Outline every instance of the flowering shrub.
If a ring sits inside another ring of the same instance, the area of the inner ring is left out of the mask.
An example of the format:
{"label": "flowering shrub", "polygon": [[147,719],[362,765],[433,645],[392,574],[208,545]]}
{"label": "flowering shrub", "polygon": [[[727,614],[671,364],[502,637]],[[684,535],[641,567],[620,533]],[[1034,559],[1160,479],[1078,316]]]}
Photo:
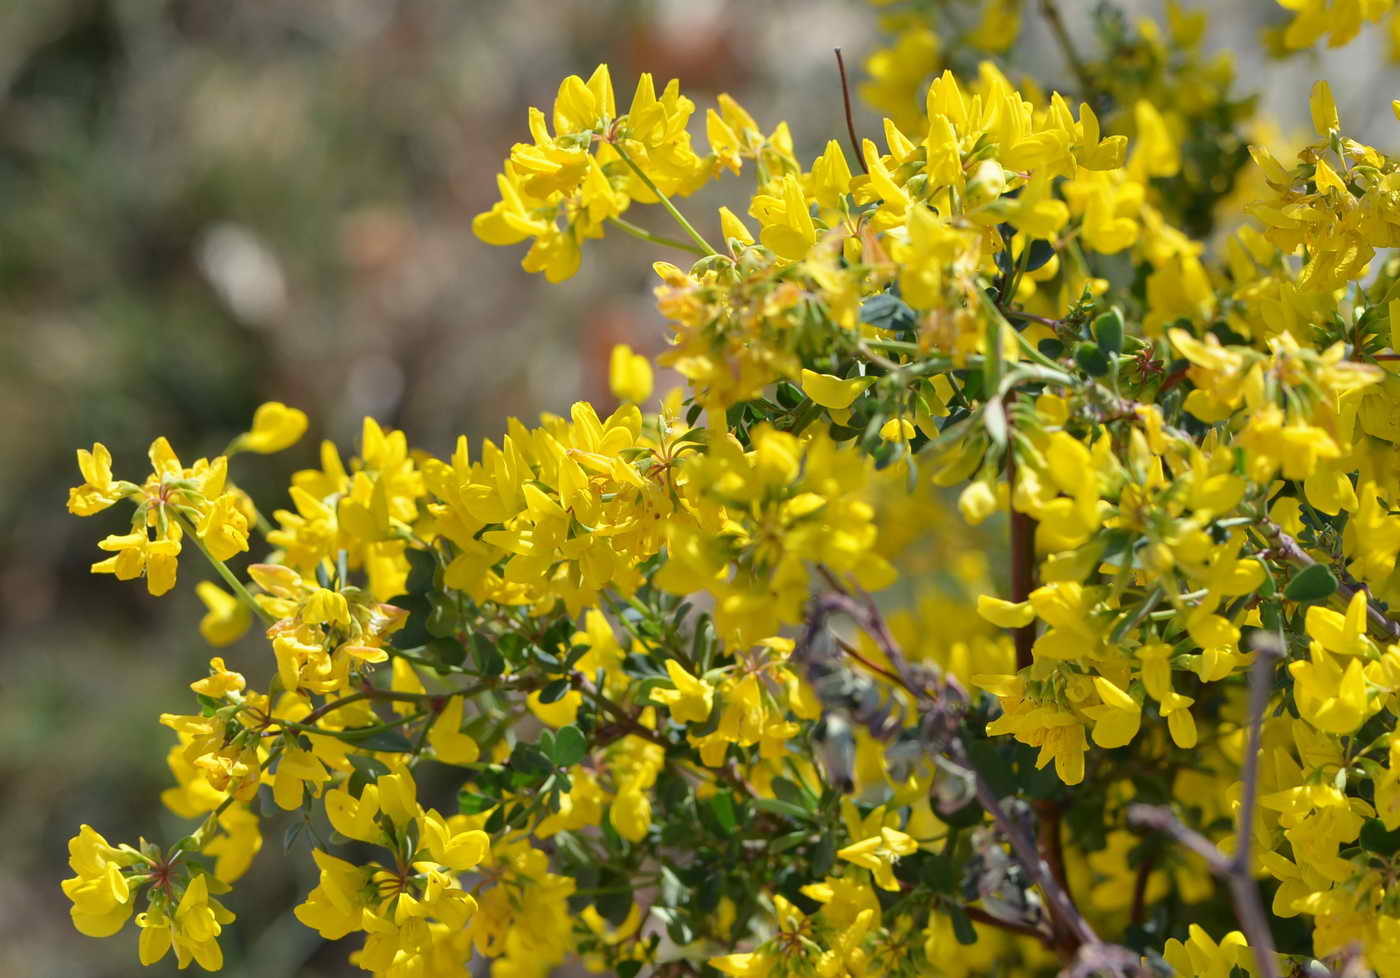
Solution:
{"label": "flowering shrub", "polygon": [[[73,923],[91,937],[117,934],[134,914],[140,959],[219,969],[231,890],[279,821],[289,854],[309,853],[321,875],[294,915],[328,941],[357,935],[351,962],[379,976],[452,976],[485,957],[500,978],[543,974],[573,956],[595,971],[740,975],[1075,974],[1277,975],[1363,969],[1400,977],[1400,621],[1387,612],[1400,597],[1399,260],[1376,254],[1400,242],[1400,162],[1345,135],[1326,81],[1312,88],[1313,141],[1288,161],[1245,139],[1253,103],[1234,94],[1228,61],[1201,55],[1204,17],[1169,4],[1166,29],[1099,14],[1099,59],[1074,51],[1052,2],[1042,4],[1081,88],[1078,106],[996,66],[1021,24],[1015,0],[992,0],[946,52],[942,6],[888,14],[893,41],[871,57],[864,97],[887,113],[881,140],[832,141],[806,166],[785,123],[767,129],[727,95],[705,114],[706,153],[691,141],[692,100],[642,74],[622,112],[607,67],[562,82],[550,118],[537,108],[498,176],[501,198],[473,227],[491,245],[530,244],[523,266],[558,282],[577,272],[587,240],[622,231],[690,258],[654,264],[670,348],[659,358],[685,385],[654,398],[651,362],[620,346],[610,362],[618,408],[604,415],[587,403],[437,459],[368,418],[353,458],[323,444],[319,467],[293,475],[288,505],[265,516],[230,476],[235,455],[281,451],[305,433],[302,411],[267,403],[222,456],[185,465],[163,437],[150,446],[151,472],[127,482],[102,444],[79,452],[73,514],[129,507],[132,531],[106,537],[93,570],[169,592],[189,541],[221,579],[198,583],[208,643],[228,646],[257,621],[272,653],[234,668],[215,656],[188,710],[160,717],[175,732],[167,806],[195,829],[172,843],[113,844],[88,825],[71,842]],[[1390,4],[1295,2],[1282,47],[1344,42]],[[722,174],[750,170],[758,189],[706,238],[674,203]],[[667,238],[628,221],[633,205],[656,205],[680,230]]]}

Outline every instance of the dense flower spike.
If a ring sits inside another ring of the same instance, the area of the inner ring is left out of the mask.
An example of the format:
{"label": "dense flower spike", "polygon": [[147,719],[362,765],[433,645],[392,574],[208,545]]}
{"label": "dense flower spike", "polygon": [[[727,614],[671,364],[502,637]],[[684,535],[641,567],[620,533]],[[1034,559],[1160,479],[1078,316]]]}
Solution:
{"label": "dense flower spike", "polygon": [[[1096,50],[1077,51],[1052,0],[1039,5],[1074,77],[1073,99],[967,55],[1014,53],[1030,4],[983,0],[974,14],[950,4],[890,4],[862,93],[887,116],[875,139],[825,140],[819,156],[800,159],[786,122],[767,127],[726,94],[703,117],[708,154],[691,146],[692,100],[643,74],[621,112],[607,66],[562,82],[550,117],[536,108],[498,176],[501,198],[473,227],[491,245],[532,241],[523,265],[557,282],[578,270],[582,242],[614,228],[695,260],[652,265],[679,390],[657,391],[652,361],[621,344],[610,355],[611,414],[584,402],[436,458],[368,417],[352,453],[327,442],[268,520],[229,479],[230,457],[287,449],[308,427],[300,410],[269,402],[221,456],[186,466],[157,438],[143,484],[117,479],[107,447],[80,450],[69,510],[84,517],[130,501],[131,530],[104,538],[98,571],[170,591],[184,542],[194,540],[221,580],[198,583],[204,638],[225,650],[191,686],[195,706],[159,719],[174,732],[166,806],[198,826],[172,845],[112,845],[86,824],[70,844],[73,924],[99,938],[137,921],[139,959],[219,968],[234,916],[221,902],[281,819],[288,851],[308,850],[319,874],[294,916],[327,941],[357,935],[352,963],[385,978],[462,975],[543,976],[572,956],[594,971],[786,976],[1118,974],[1400,974],[1400,567],[1400,382],[1395,317],[1400,314],[1400,163],[1348,137],[1326,82],[1309,99],[1316,136],[1289,164],[1244,137],[1254,100],[1236,96],[1230,58],[1204,56],[1205,15],[1169,2],[1164,26],[1096,10]],[[1281,47],[1344,42],[1391,3],[1291,0]],[[713,218],[715,248],[672,200],[748,167],[756,186]],[[684,237],[667,238],[623,219],[633,202],[658,205]]]}

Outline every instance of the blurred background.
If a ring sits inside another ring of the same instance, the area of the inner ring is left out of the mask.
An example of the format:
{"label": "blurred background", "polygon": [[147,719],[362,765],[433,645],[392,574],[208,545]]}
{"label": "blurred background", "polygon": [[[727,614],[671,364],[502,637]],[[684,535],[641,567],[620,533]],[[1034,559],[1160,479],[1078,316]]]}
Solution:
{"label": "blurred background", "polygon": [[[652,246],[618,235],[588,245],[580,275],[552,288],[518,268],[524,248],[489,248],[471,235],[470,219],[496,200],[495,175],[512,142],[527,139],[526,106],[549,107],[560,78],[609,62],[624,106],[639,71],[676,78],[698,105],[696,135],[715,92],[730,91],[766,127],[790,119],[803,160],[844,132],[832,47],[845,47],[855,83],[879,37],[874,9],[858,0],[510,0],[257,0],[10,0],[0,4],[0,788],[0,976],[174,975],[174,956],[143,972],[132,932],[101,942],[76,934],[57,881],[68,875],[66,842],[85,821],[116,842],[145,834],[166,844],[189,830],[159,805],[173,733],[156,722],[161,711],[186,712],[210,651],[196,633],[198,555],[184,562],[181,587],[157,603],[139,586],[88,574],[99,538],[122,527],[123,511],[79,521],[65,512],[66,488],[79,481],[73,451],[100,439],[112,449],[118,474],[143,480],[149,440],[164,433],[185,461],[219,452],[263,400],[285,400],[311,415],[311,434],[283,456],[239,458],[235,474],[266,511],[280,507],[288,474],[313,462],[319,438],[334,438],[349,455],[364,414],[406,430],[413,445],[446,454],[457,433],[495,437],[507,416],[562,412],[580,396],[608,405],[607,354],[618,341],[655,354],[665,331],[650,302]],[[285,858],[279,829],[267,824],[265,847],[229,902],[241,918],[223,939],[229,975],[270,977],[358,974],[288,912],[314,882],[304,852]],[[1286,132],[1306,120],[1306,86],[1320,74],[1332,79],[1348,130],[1383,141],[1395,77],[1374,28],[1343,55],[1305,55],[1282,66],[1242,56],[1243,89],[1264,91],[1264,108]],[[1241,44],[1284,15],[1270,0],[1233,0],[1212,27],[1215,49]],[[1065,83],[1065,67],[1031,4],[1013,62],[1051,84]],[[685,211],[716,238],[715,204],[747,200],[749,177],[723,180]],[[260,677],[272,667],[255,638],[227,650],[230,665]],[[663,215],[641,209],[627,217],[668,235]],[[1081,4],[1065,3],[1072,31],[1083,31]],[[863,133],[878,133],[878,118],[858,108]],[[1120,5],[1161,17],[1158,3]]]}

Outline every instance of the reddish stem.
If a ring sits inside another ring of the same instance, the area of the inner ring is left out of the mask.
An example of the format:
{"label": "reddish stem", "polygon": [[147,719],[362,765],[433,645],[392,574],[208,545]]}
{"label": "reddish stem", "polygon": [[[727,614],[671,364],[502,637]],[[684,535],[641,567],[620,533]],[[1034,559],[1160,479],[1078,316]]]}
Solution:
{"label": "reddish stem", "polygon": [[[1009,493],[1011,500],[1010,531],[1011,601],[1018,604],[1027,600],[1034,585],[1034,568],[1035,564],[1034,541],[1036,525],[1035,519],[1015,508],[1016,469],[1013,449],[1008,445],[1006,462]],[[1017,671],[1032,666],[1036,627],[1033,622],[1012,631],[1016,654]],[[1011,425],[1010,412],[1003,403],[1008,429]]]}

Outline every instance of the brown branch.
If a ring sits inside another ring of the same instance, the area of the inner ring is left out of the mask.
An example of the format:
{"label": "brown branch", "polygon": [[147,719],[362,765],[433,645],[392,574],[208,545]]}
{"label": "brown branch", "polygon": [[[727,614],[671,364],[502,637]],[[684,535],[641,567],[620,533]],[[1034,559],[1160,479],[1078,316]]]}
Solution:
{"label": "brown branch", "polygon": [[1166,392],[1187,378],[1189,368],[1182,367],[1165,376],[1157,391],[1158,396]]}
{"label": "brown branch", "polygon": [[[1036,521],[1029,515],[1018,510],[1015,505],[1016,469],[1014,448],[1008,443],[1006,465],[1010,505],[1010,546],[1011,602],[1019,604],[1027,600],[1034,585]],[[1033,648],[1036,638],[1036,624],[1034,620],[1024,626],[1012,630],[1015,649],[1017,671],[1034,665]],[[1008,404],[1003,400],[1002,406],[1008,431],[1012,423]]]}
{"label": "brown branch", "polygon": [[1050,936],[1038,928],[1028,925],[1005,920],[991,914],[982,908],[966,904],[961,908],[968,918],[974,922],[994,927],[1025,936],[1035,937],[1043,942],[1047,941]]}
{"label": "brown branch", "polygon": [[896,686],[903,686],[903,681],[900,677],[870,661],[862,655],[856,647],[850,643],[837,637],[836,643],[847,655],[872,672],[884,678]]}
{"label": "brown branch", "polygon": [[1155,868],[1156,860],[1156,852],[1144,854],[1138,867],[1134,883],[1130,917],[1131,926],[1140,926],[1145,918],[1146,906],[1146,895],[1151,874]]}
{"label": "brown branch", "polygon": [[981,771],[972,763],[960,738],[954,738],[950,745],[949,753],[954,761],[973,775],[977,798],[1009,842],[1015,855],[1045,897],[1060,940],[1056,942],[1062,951],[1077,953],[1083,946],[1103,943],[1054,876],[1034,843],[1009,817]]}
{"label": "brown branch", "polygon": [[1062,808],[1058,803],[1048,800],[1036,801],[1034,807],[1038,816],[1039,834],[1038,843],[1041,851],[1045,853],[1050,870],[1068,895],[1072,898],[1065,862],[1062,826]]}
{"label": "brown branch", "polygon": [[1250,726],[1248,744],[1241,775],[1243,785],[1233,857],[1228,857],[1210,840],[1184,824],[1167,808],[1138,804],[1128,808],[1129,821],[1139,826],[1162,832],[1203,858],[1214,875],[1227,884],[1243,932],[1255,956],[1260,978],[1280,978],[1271,930],[1250,868],[1253,827],[1258,791],[1258,768],[1261,745],[1263,717],[1272,687],[1274,664],[1283,654],[1281,637],[1269,635],[1255,645],[1255,660],[1250,674],[1249,720]]}
{"label": "brown branch", "polygon": [[654,730],[641,723],[639,719],[626,711],[621,705],[610,699],[579,673],[571,674],[572,685],[588,696],[612,717],[620,727],[629,734],[637,736],[665,749],[670,749],[674,744]]}
{"label": "brown branch", "polygon": [[855,129],[847,76],[841,48],[834,49],[839,71],[846,123],[849,139],[854,153],[861,168],[864,173],[869,173]]}
{"label": "brown branch", "polygon": [[[868,594],[852,595],[824,568],[818,568],[835,590],[819,596],[813,603],[807,627],[794,655],[799,661],[806,660],[810,670],[815,635],[824,627],[827,616],[834,611],[846,614],[871,636],[890,664],[901,685],[921,705],[932,728],[938,729],[942,752],[972,775],[976,796],[1008,842],[1032,883],[1044,894],[1056,933],[1050,944],[1070,959],[1086,945],[1103,944],[1045,861],[1032,838],[1013,822],[981,771],[973,763],[950,715],[964,708],[969,698],[959,682],[946,674],[925,678],[923,672],[905,659],[873,598]],[[880,736],[883,718],[871,716],[872,732]]]}

